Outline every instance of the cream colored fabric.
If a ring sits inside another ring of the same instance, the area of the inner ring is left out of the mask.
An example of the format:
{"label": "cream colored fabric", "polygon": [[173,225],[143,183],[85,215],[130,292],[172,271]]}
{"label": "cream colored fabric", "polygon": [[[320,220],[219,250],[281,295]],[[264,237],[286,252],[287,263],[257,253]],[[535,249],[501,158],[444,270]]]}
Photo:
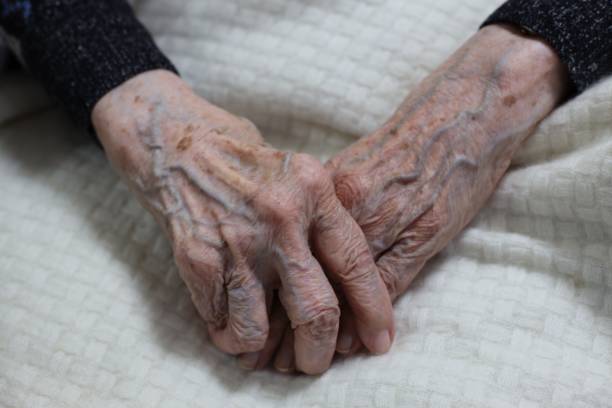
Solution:
{"label": "cream colored fabric", "polygon": [[[100,151],[42,96],[36,85],[22,77],[1,77],[0,88],[0,407],[43,407],[284,407],[520,407],[612,408],[612,81],[604,82],[558,110],[528,142],[492,200],[476,221],[432,264],[396,306],[397,338],[391,353],[381,357],[360,357],[338,362],[321,378],[289,377],[270,372],[246,373],[209,343],[173,265],[169,247],[151,218],[139,207],[107,165]],[[500,1],[476,0],[143,0],[134,2],[140,16],[185,76],[203,96],[232,111],[251,118],[273,142],[281,147],[315,153],[322,159],[381,124],[414,85],[469,36]]]}

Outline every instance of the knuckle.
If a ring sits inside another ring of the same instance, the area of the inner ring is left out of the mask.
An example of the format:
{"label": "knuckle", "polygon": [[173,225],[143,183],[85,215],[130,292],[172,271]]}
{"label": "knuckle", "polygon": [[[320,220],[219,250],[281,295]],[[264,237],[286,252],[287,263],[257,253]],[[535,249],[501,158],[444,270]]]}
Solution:
{"label": "knuckle", "polygon": [[308,321],[301,325],[304,334],[307,335],[310,340],[316,342],[316,345],[326,345],[331,339],[335,340],[337,332],[338,332],[339,324],[340,311],[338,307],[330,307],[321,311]]}
{"label": "knuckle", "polygon": [[[173,248],[173,252],[175,261],[180,267],[184,267],[186,269],[195,269],[196,263],[200,264],[204,260],[202,256],[201,252],[198,251],[198,246],[191,240],[187,239],[183,239],[174,243]],[[201,267],[196,269],[202,269]]]}
{"label": "knuckle", "polygon": [[318,160],[306,154],[297,154],[294,159],[294,163],[297,179],[300,184],[305,190],[310,192],[314,191],[321,192],[331,187],[331,178],[328,172]]}
{"label": "knuckle", "polygon": [[394,270],[390,268],[383,264],[384,265],[379,265],[379,272],[382,279],[392,300],[395,299],[397,295],[398,283],[398,277]]}
{"label": "knuckle", "polygon": [[286,192],[277,192],[279,193],[262,196],[259,200],[257,204],[260,208],[264,218],[271,221],[272,223],[280,225],[285,225],[300,219],[302,210],[300,206],[290,194],[286,194]]}
{"label": "knuckle", "polygon": [[268,336],[268,328],[255,323],[246,319],[231,319],[230,325],[233,336],[238,346],[238,352],[243,353],[260,351],[264,346]]}
{"label": "knuckle", "polygon": [[428,211],[401,233],[396,242],[403,246],[405,255],[413,258],[430,257],[437,249],[438,245],[436,237],[446,228],[446,221],[435,208]]}
{"label": "knuckle", "polygon": [[444,222],[442,218],[438,212],[431,210],[425,214],[414,224],[413,231],[415,240],[420,241],[428,241],[432,239],[442,229]]}
{"label": "knuckle", "polygon": [[198,258],[192,245],[184,245],[174,250],[174,258],[180,275],[190,293],[192,302],[199,314],[205,322],[216,327],[222,327],[226,325],[228,315],[227,310],[227,300],[225,295],[224,282],[224,278],[222,273],[215,273],[216,269],[212,261],[206,258]]}
{"label": "knuckle", "polygon": [[258,295],[258,282],[248,273],[233,273],[226,287],[228,302],[231,305],[229,323],[230,329],[235,342],[238,346],[240,352],[249,352],[258,351],[262,349],[267,338],[269,329],[268,322],[258,303],[263,301]]}
{"label": "knuckle", "polygon": [[252,121],[245,117],[239,117],[239,119],[245,129],[246,130],[254,134],[258,134],[259,135],[260,133],[258,129]]}
{"label": "knuckle", "polygon": [[404,242],[396,246],[393,251],[385,255],[384,261],[379,261],[378,266],[379,272],[386,286],[392,300],[403,294],[422,269],[431,255],[422,256],[420,255],[413,256]]}
{"label": "knuckle", "polygon": [[372,256],[367,246],[365,245],[361,245],[359,237],[354,237],[348,244],[344,256],[345,267],[342,276],[341,276],[345,283],[359,281],[368,276],[372,271],[371,267],[373,263]]}
{"label": "knuckle", "polygon": [[[192,301],[196,309],[204,321],[216,328],[226,327],[228,317],[226,300],[223,294],[223,289],[222,284],[216,285],[208,290],[204,290],[192,282],[186,284],[190,292]],[[205,295],[208,291],[209,296]]]}
{"label": "knuckle", "polygon": [[174,260],[179,270],[181,276],[185,281],[195,279],[204,281],[211,280],[217,270],[214,264],[216,263],[212,257],[206,255],[206,252],[201,250],[196,244],[191,243],[187,243],[180,246],[176,246],[173,251],[174,256]]}
{"label": "knuckle", "polygon": [[334,177],[334,186],[336,195],[344,207],[350,210],[361,202],[365,197],[366,186],[365,185],[361,178],[353,174],[344,174],[340,173]]}

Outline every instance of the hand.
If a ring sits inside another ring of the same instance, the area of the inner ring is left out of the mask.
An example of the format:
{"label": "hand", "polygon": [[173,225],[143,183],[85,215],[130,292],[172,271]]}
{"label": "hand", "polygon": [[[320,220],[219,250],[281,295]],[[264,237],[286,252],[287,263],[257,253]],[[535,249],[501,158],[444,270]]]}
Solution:
{"label": "hand", "polygon": [[213,106],[196,95],[180,78],[166,71],[152,71],[133,78],[103,97],[93,111],[93,123],[109,159],[145,208],[150,211],[169,237],[180,273],[190,291],[196,308],[207,323],[212,340],[223,351],[233,354],[262,351],[269,333],[268,308],[275,288],[295,332],[294,348],[297,368],[311,375],[326,370],[333,356],[339,321],[338,301],[324,271],[345,293],[355,315],[360,339],[372,350],[383,353],[389,348],[393,332],[392,310],[389,297],[372,258],[362,232],[336,197],[330,176],[318,161],[306,155],[280,152],[267,145],[251,123]]}
{"label": "hand", "polygon": [[[326,167],[332,172],[337,196],[362,228],[393,301],[404,292],[427,261],[437,254],[469,223],[486,201],[509,166],[513,155],[524,140],[563,99],[569,86],[566,72],[552,49],[539,39],[527,37],[511,27],[491,26],[480,30],[444,64],[421,83],[385,125],[375,132],[350,146],[327,163]],[[355,332],[355,319],[349,308],[343,308],[337,351],[342,354],[352,354],[363,346]],[[283,343],[276,353],[275,366],[282,372],[292,356],[292,350]]]}
{"label": "hand", "polygon": [[[439,252],[470,222],[487,200],[508,168],[513,156],[523,141],[550,112],[563,100],[568,88],[567,73],[553,50],[543,42],[505,26],[490,26],[481,30],[412,93],[388,122],[373,134],[360,140],[333,158],[327,165],[333,176],[337,195],[363,230],[392,299],[404,293],[427,261]],[[338,352],[349,353],[360,347],[350,311],[343,311],[341,331],[338,344]]]}

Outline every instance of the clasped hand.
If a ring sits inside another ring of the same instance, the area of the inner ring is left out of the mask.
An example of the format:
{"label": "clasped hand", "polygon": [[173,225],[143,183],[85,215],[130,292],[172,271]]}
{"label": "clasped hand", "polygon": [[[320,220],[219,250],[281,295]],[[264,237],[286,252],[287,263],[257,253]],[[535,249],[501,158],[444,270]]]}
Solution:
{"label": "clasped hand", "polygon": [[268,145],[250,122],[217,108],[195,94],[178,76],[166,71],[151,71],[133,78],[104,96],[93,111],[93,123],[109,160],[145,208],[149,210],[170,240],[178,268],[215,345],[224,352],[240,355],[242,365],[250,368],[263,367],[274,357],[278,370],[317,374],[327,370],[336,351],[347,354],[365,346],[371,353],[385,353],[395,337],[391,301],[403,293],[426,262],[443,248],[475,216],[509,166],[513,154],[534,128],[563,98],[565,74],[554,52],[541,42],[502,27],[486,27],[421,84],[383,127],[344,150],[325,165],[307,155],[281,152]]}

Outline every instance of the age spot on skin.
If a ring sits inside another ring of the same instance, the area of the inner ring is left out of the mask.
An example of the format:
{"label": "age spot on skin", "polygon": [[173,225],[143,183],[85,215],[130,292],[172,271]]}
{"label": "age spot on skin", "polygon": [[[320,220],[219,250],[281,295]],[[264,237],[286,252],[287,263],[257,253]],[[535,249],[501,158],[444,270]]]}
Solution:
{"label": "age spot on skin", "polygon": [[514,95],[509,95],[511,96],[508,96],[503,99],[503,103],[505,106],[509,107],[513,106],[516,102],[516,97],[512,96]]}
{"label": "age spot on skin", "polygon": [[182,152],[187,150],[192,144],[192,137],[190,136],[185,136],[187,137],[183,137],[178,143],[177,146],[177,150]]}

